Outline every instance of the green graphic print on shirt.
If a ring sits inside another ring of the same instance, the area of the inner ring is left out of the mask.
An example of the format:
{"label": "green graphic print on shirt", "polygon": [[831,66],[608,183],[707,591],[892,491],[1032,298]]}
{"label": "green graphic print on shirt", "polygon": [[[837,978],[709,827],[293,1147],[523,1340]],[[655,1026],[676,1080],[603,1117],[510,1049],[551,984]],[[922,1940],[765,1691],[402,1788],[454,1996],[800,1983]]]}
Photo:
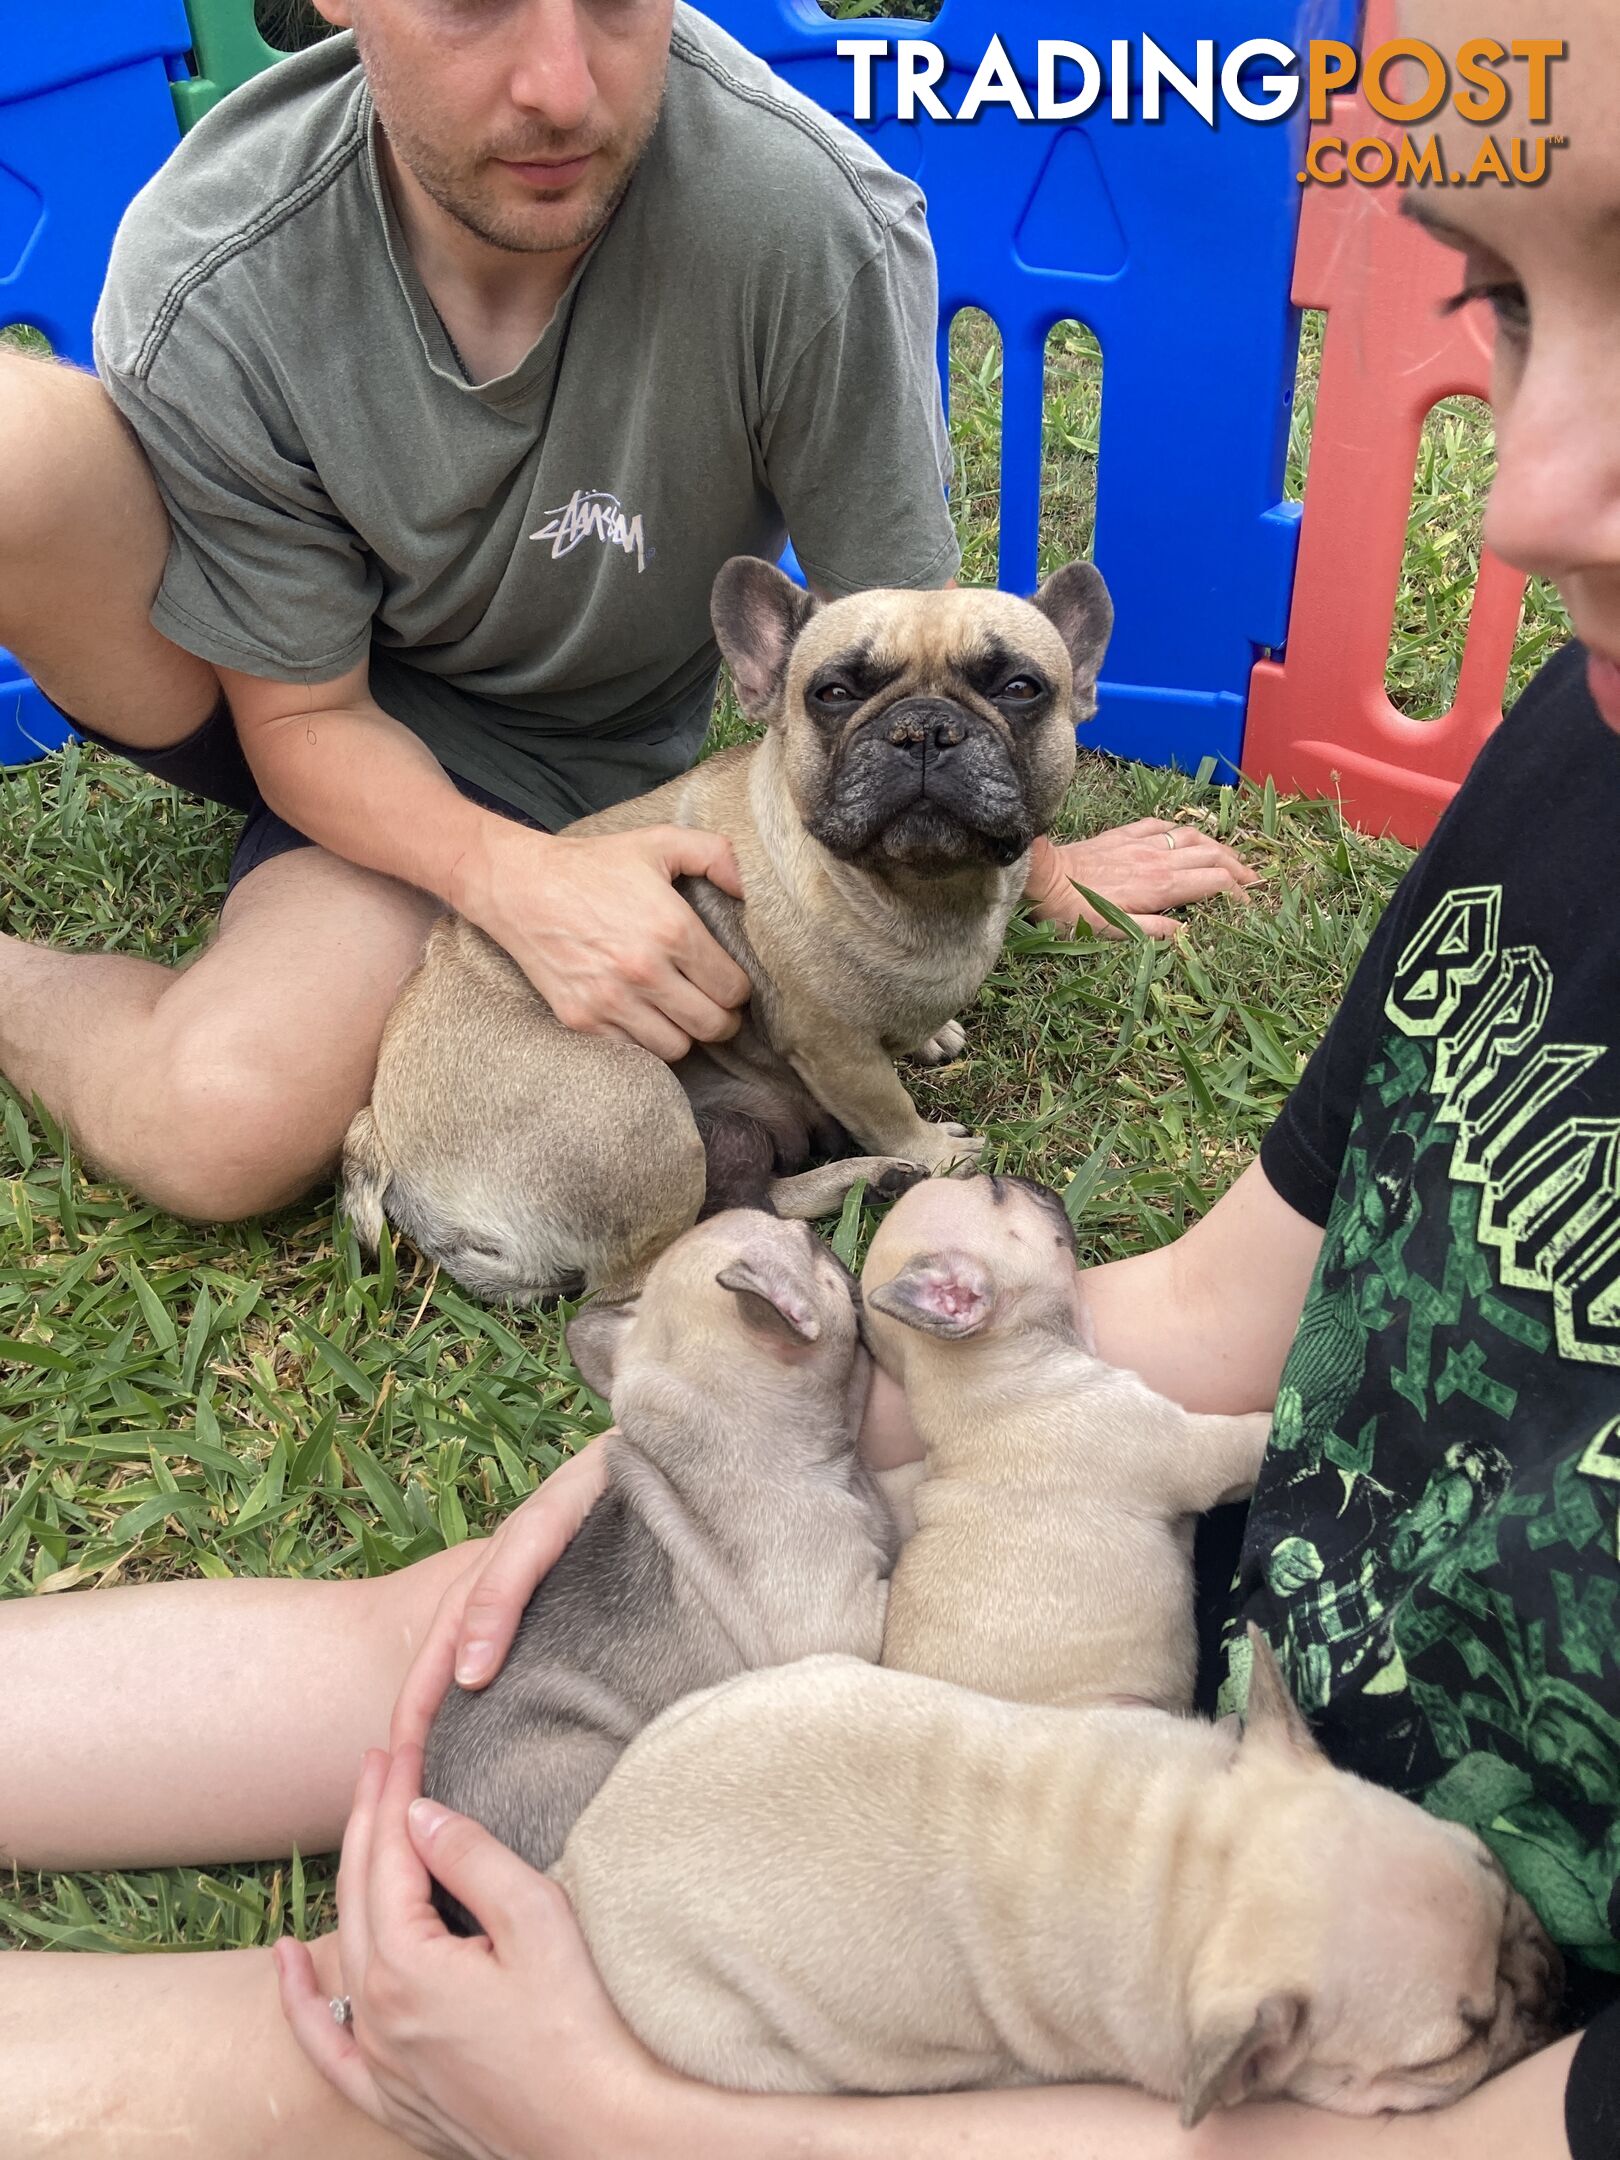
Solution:
{"label": "green graphic print on shirt", "polygon": [[1241,1620],[1261,1622],[1330,1755],[1482,1834],[1568,1954],[1620,1974],[1620,1117],[1596,1115],[1583,1078],[1605,1048],[1556,1038],[1554,976],[1537,945],[1501,945],[1499,888],[1484,885],[1446,892],[1398,955],[1383,1005],[1383,1036],[1365,1076],[1316,1272],[1279,1391],[1271,1442],[1247,1531],[1221,1707],[1241,1706],[1248,1675]]}

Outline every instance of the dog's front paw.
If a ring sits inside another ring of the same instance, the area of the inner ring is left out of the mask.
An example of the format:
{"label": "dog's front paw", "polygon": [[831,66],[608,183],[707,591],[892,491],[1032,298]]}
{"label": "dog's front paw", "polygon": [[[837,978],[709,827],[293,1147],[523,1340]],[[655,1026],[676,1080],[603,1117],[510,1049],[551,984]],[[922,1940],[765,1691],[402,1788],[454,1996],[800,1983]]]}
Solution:
{"label": "dog's front paw", "polygon": [[964,1054],[967,1040],[965,1029],[958,1020],[949,1020],[915,1052],[915,1061],[928,1068],[949,1063]]}
{"label": "dog's front paw", "polygon": [[931,1172],[936,1175],[970,1174],[975,1170],[985,1144],[984,1137],[955,1122],[940,1121],[926,1125],[928,1144],[926,1151],[919,1149],[919,1156],[925,1158]]}
{"label": "dog's front paw", "polygon": [[882,1201],[896,1200],[930,1175],[930,1167],[920,1161],[895,1158],[869,1176],[867,1189],[870,1197]]}

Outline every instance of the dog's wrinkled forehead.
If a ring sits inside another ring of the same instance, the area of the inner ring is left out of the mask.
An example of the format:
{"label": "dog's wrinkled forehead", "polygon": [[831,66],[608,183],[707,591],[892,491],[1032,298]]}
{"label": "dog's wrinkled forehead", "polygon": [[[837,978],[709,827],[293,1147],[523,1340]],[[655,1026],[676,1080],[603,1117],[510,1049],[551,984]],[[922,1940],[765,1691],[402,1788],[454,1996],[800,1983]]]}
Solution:
{"label": "dog's wrinkled forehead", "polygon": [[871,696],[891,687],[900,695],[929,690],[958,696],[964,687],[984,694],[1021,663],[1037,669],[1053,688],[1065,683],[1072,670],[1063,638],[1047,617],[1029,603],[999,592],[931,591],[856,595],[821,608],[807,621],[794,646],[789,679],[800,689],[817,673],[835,667],[852,678],[852,686]]}

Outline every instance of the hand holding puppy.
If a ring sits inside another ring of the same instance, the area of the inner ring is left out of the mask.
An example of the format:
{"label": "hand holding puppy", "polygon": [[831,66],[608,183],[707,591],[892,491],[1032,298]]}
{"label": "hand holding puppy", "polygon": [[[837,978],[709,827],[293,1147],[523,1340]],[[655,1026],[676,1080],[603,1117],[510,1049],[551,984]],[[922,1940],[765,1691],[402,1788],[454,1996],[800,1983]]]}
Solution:
{"label": "hand holding puppy", "polygon": [[639,1044],[670,1064],[685,1056],[694,1041],[719,1041],[734,1033],[751,985],[672,885],[679,876],[703,876],[739,899],[742,889],[730,841],[711,833],[662,824],[620,834],[538,835],[514,823],[492,834],[487,857],[468,867],[460,909],[513,957],[565,1028]]}
{"label": "hand holding puppy", "polygon": [[390,1734],[390,1749],[425,1745],[429,1725],[453,1678],[466,1689],[484,1688],[500,1668],[531,1595],[578,1529],[607,1483],[607,1442],[611,1429],[590,1441],[505,1518],[477,1557],[445,1593],[408,1672],[394,1710]]}
{"label": "hand holding puppy", "polygon": [[[666,2141],[679,2103],[698,2104],[703,2095],[662,2068],[632,2037],[609,2003],[564,1894],[473,1823],[419,1798],[420,1750],[368,1753],[345,1838],[338,1881],[340,1985],[351,2006],[351,2021],[338,2025],[309,1947],[286,1937],[276,1947],[276,1965],[283,2012],[306,2056],[352,2106],[437,2160],[625,2160],[677,2149]],[[429,1867],[478,1918],[485,1933],[472,1939],[449,1934],[432,1907]],[[536,2062],[550,2067],[538,2081],[531,2072]]]}

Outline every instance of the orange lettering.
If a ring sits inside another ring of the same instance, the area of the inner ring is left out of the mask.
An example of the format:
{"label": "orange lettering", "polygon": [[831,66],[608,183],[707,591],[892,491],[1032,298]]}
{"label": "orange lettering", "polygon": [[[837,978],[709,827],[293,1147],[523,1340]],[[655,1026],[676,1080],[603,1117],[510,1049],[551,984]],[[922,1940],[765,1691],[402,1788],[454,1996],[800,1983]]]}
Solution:
{"label": "orange lettering", "polygon": [[1354,89],[1360,61],[1353,47],[1340,40],[1313,40],[1309,48],[1309,116],[1314,122],[1329,118],[1329,99],[1337,91]]}
{"label": "orange lettering", "polygon": [[1476,124],[1489,124],[1501,117],[1508,105],[1507,83],[1493,70],[1507,58],[1506,49],[1499,40],[1486,37],[1472,39],[1459,50],[1456,62],[1456,75],[1477,87],[1481,95],[1458,93],[1454,99],[1455,109],[1465,119]]}
{"label": "orange lettering", "polygon": [[1545,123],[1550,116],[1550,63],[1565,57],[1566,47],[1564,40],[1522,39],[1513,41],[1511,51],[1515,58],[1524,60],[1528,63],[1529,119],[1532,123]]}
{"label": "orange lettering", "polygon": [[[1443,104],[1450,88],[1446,63],[1433,47],[1417,39],[1396,39],[1379,46],[1366,58],[1363,75],[1363,92],[1373,110],[1389,120],[1405,123],[1427,119]],[[1411,60],[1424,68],[1425,84],[1421,97],[1403,102],[1392,97],[1383,84],[1387,69],[1396,60]]]}

